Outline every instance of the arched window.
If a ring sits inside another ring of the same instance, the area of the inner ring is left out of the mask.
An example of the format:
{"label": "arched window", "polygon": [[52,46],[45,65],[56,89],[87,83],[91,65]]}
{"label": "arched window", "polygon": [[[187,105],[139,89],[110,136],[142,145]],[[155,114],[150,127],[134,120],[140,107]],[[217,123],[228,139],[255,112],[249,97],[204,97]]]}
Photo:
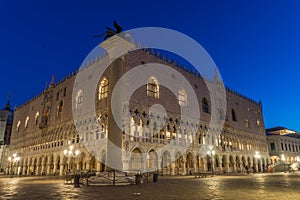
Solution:
{"label": "arched window", "polygon": [[82,104],[83,100],[83,91],[81,90],[79,90],[77,94],[76,103],[76,108],[77,108]]}
{"label": "arched window", "polygon": [[107,78],[104,77],[101,81],[99,85],[98,97],[98,101],[99,100],[106,98],[107,98],[108,94],[108,82]]}
{"label": "arched window", "polygon": [[209,105],[207,99],[204,97],[202,100],[202,111],[206,113],[209,113]]}
{"label": "arched window", "polygon": [[232,117],[232,121],[237,121],[237,118],[236,113],[234,109],[232,109],[231,112]]}
{"label": "arched window", "polygon": [[261,125],[260,120],[258,118],[256,121],[258,127],[262,126]]}
{"label": "arched window", "polygon": [[21,123],[20,119],[17,124],[16,131],[18,132],[20,128]]}
{"label": "arched window", "polygon": [[184,89],[179,89],[178,94],[178,101],[180,106],[186,106],[187,101],[187,97],[186,93]]}
{"label": "arched window", "polygon": [[248,118],[246,118],[245,121],[245,126],[248,128],[250,128],[250,123]]}
{"label": "arched window", "polygon": [[35,124],[38,124],[39,112],[36,112],[35,119]]}
{"label": "arched window", "polygon": [[153,97],[155,98],[159,98],[159,87],[158,82],[154,77],[150,77],[148,80],[147,85],[147,96]]}
{"label": "arched window", "polygon": [[27,128],[28,128],[29,116],[27,116],[25,122],[24,127]]}

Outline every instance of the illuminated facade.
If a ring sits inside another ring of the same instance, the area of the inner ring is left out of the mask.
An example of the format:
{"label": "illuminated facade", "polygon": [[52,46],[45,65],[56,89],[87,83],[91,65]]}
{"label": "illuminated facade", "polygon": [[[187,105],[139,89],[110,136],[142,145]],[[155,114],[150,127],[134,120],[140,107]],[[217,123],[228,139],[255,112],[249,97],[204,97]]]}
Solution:
{"label": "illuminated facade", "polygon": [[[216,173],[233,172],[246,172],[247,167],[251,171],[263,171],[270,162],[266,139],[261,103],[252,100],[227,88],[226,92],[227,98],[227,110],[224,127],[221,131],[221,135],[213,140],[214,152],[213,160],[207,155],[201,154],[201,148],[206,145],[211,117],[211,103],[207,87],[202,78],[191,70],[181,67],[149,50],[136,50],[128,54],[109,67],[99,81],[95,97],[95,102],[98,118],[87,118],[78,123],[85,128],[85,133],[79,136],[75,127],[72,112],[72,94],[76,73],[70,75],[55,84],[54,77],[49,86],[40,94],[16,109],[12,137],[12,152],[17,152],[21,160],[15,163],[18,173],[25,174],[55,174],[64,175],[67,171],[86,170],[104,171],[109,168],[105,165],[109,155],[107,151],[107,141],[114,128],[109,121],[113,118],[109,111],[112,90],[115,83],[112,74],[124,74],[129,70],[139,65],[149,63],[160,63],[178,71],[188,80],[195,91],[198,99],[201,116],[199,123],[195,124],[197,131],[182,131],[178,125],[180,118],[180,107],[189,103],[189,98],[184,89],[178,91],[178,98],[167,88],[161,85],[157,77],[151,76],[145,81],[145,85],[137,89],[132,95],[129,106],[129,120],[123,122],[121,147],[132,153],[128,159],[122,159],[123,170],[136,170],[145,171],[158,170],[165,174],[185,174],[203,172],[210,172],[212,167]],[[167,112],[167,117],[157,115],[153,116],[149,109],[153,104],[161,104]],[[76,95],[76,104],[74,109],[78,109],[85,100],[83,90],[77,90]],[[93,152],[88,152],[82,141],[97,144],[97,150]],[[153,117],[164,119],[165,124],[150,125],[150,121],[155,119]],[[178,147],[170,148],[165,148],[171,141],[176,143]],[[73,153],[68,154],[65,150],[71,148],[77,151],[78,156]],[[97,127],[91,127],[90,122],[98,122]],[[146,103],[140,104],[139,99],[147,99]],[[100,65],[101,61],[95,61],[92,65]],[[116,41],[118,45],[122,45],[125,41]],[[255,157],[255,152],[259,152],[259,157]]]}
{"label": "illuminated facade", "polygon": [[282,161],[282,157],[284,157],[284,162],[287,164],[292,164],[298,161],[299,161],[300,155],[300,133],[296,132],[297,131],[290,130],[284,127],[273,127],[275,128],[266,129],[268,146],[270,154],[272,164],[278,163],[278,162]]}

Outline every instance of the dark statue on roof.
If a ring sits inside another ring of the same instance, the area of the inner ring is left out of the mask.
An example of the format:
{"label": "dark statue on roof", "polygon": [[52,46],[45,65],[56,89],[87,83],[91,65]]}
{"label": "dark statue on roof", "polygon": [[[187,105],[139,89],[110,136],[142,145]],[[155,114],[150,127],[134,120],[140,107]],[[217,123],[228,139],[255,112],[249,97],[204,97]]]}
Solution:
{"label": "dark statue on roof", "polygon": [[103,37],[101,36],[105,35],[104,40],[106,40],[106,39],[122,32],[122,27],[118,24],[117,23],[115,19],[114,24],[114,26],[115,30],[107,26],[106,27],[106,32],[103,33],[99,35],[93,36],[96,38]]}

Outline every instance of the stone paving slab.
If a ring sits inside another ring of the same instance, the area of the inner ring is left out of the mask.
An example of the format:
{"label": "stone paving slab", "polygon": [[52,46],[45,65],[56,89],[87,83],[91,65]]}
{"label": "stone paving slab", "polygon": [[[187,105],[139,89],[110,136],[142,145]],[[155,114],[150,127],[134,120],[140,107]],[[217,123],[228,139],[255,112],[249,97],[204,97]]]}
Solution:
{"label": "stone paving slab", "polygon": [[0,177],[0,199],[78,199],[106,199],[110,200],[121,199],[156,199],[154,200],[165,199],[169,200],[178,199],[243,199],[247,200],[254,199],[300,199],[300,173],[275,173],[273,174],[258,174],[226,176],[219,176],[200,178],[196,178],[193,176],[159,176],[159,180],[155,183],[151,182],[138,185],[118,186],[83,186],[80,188],[75,188],[71,185],[67,185],[63,184],[63,177],[16,177],[12,178],[3,176]]}

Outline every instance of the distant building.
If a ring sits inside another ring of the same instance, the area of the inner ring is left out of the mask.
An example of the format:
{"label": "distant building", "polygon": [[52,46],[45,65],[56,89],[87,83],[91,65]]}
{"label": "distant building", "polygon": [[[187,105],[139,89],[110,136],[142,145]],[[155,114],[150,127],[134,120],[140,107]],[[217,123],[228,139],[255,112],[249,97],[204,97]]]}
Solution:
{"label": "distant building", "polygon": [[13,111],[10,106],[10,101],[9,99],[4,109],[0,110],[0,172],[3,172],[6,167],[7,160],[8,158],[8,154],[11,136],[13,121]]}
{"label": "distant building", "polygon": [[[76,73],[70,75],[55,84],[54,77],[49,86],[41,93],[16,109],[13,128],[11,150],[20,156],[20,160],[15,163],[14,169],[17,173],[28,174],[55,174],[64,175],[67,171],[86,170],[105,171],[110,169],[105,164],[110,158],[121,162],[122,170],[138,170],[142,172],[155,169],[165,174],[188,174],[202,172],[209,172],[214,169],[216,173],[233,172],[260,171],[265,170],[270,161],[267,146],[261,102],[254,101],[226,87],[227,105],[227,112],[222,116],[226,118],[224,127],[220,130],[215,130],[210,127],[212,101],[208,92],[208,88],[201,77],[192,70],[188,70],[162,58],[149,50],[136,50],[115,61],[104,73],[100,78],[97,88],[95,101],[97,116],[84,119],[77,123],[84,128],[84,134],[79,135],[72,115],[72,94],[76,95],[76,105],[73,109],[81,109],[87,100],[84,89],[73,91]],[[151,75],[145,79],[144,85],[136,90],[131,98],[126,115],[128,119],[122,121],[124,130],[119,130],[114,121],[110,108],[112,92],[119,77],[135,67],[147,63],[161,63],[182,74],[189,82],[195,91],[201,115],[199,121],[193,124],[188,121],[183,121],[183,123],[196,127],[195,131],[181,128],[180,109],[187,105],[187,96],[184,88],[177,91],[178,97],[167,88],[160,84],[160,80],[155,75]],[[120,158],[114,158],[108,150],[108,142],[112,139],[112,135],[117,137],[118,146],[130,153],[121,153]],[[115,38],[110,48],[118,46],[124,49],[134,44],[122,38]],[[150,108],[154,104],[164,105],[167,117],[153,113]],[[209,144],[213,145],[215,152],[213,160],[208,154],[202,155],[200,150]],[[88,151],[84,144],[88,142],[97,147],[94,151]],[[77,151],[76,159],[67,153],[69,148]],[[157,123],[149,126],[150,120],[162,119],[165,123]],[[218,131],[222,133],[216,137],[209,135],[209,131]],[[96,60],[93,64],[101,68],[102,60]],[[147,103],[141,105],[138,99],[147,99]],[[98,124],[94,126],[89,125],[97,120]]]}
{"label": "distant building", "polygon": [[277,126],[277,127],[266,129],[268,147],[270,154],[272,164],[285,161],[284,162],[287,164],[292,164],[300,160],[300,133],[289,129],[285,127]]}

